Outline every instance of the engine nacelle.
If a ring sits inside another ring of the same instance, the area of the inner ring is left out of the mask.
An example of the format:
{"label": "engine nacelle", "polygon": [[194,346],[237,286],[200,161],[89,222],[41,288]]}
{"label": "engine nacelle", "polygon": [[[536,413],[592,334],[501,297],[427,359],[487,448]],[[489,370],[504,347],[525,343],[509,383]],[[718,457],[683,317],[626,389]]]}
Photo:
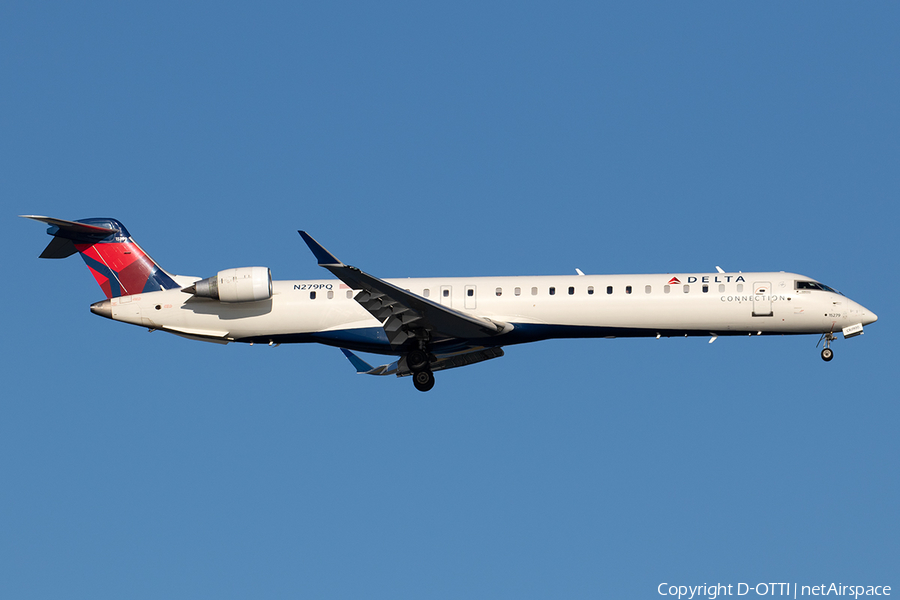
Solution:
{"label": "engine nacelle", "polygon": [[199,281],[181,291],[200,297],[217,299],[223,302],[250,302],[272,298],[273,288],[271,273],[267,267],[244,267],[225,270],[218,272],[216,276]]}

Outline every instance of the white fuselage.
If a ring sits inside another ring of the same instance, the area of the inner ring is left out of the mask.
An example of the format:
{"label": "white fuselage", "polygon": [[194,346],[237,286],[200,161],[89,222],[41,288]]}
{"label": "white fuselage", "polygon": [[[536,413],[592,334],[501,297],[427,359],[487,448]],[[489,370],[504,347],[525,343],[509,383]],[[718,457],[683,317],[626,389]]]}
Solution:
{"label": "white fuselage", "polygon": [[[833,291],[797,289],[795,281],[814,282],[809,277],[783,272],[747,273],[538,276],[392,279],[386,281],[439,304],[500,323],[510,324],[513,328],[491,339],[490,345],[500,346],[558,337],[625,337],[686,335],[809,334],[836,332],[849,325],[873,323],[875,315],[854,301]],[[389,354],[396,353],[385,338],[380,323],[352,298],[356,292],[337,280],[312,280],[304,281],[274,281],[272,298],[263,301],[234,303],[195,297],[175,289],[110,299],[111,318],[204,341],[283,342],[318,342],[352,349]]]}

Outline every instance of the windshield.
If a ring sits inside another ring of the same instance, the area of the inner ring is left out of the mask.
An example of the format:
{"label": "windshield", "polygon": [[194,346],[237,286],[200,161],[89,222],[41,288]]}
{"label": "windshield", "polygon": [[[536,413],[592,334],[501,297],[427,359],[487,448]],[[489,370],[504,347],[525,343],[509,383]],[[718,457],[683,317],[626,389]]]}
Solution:
{"label": "windshield", "polygon": [[795,289],[800,290],[815,290],[831,292],[835,293],[840,294],[840,292],[826,285],[813,281],[795,281]]}

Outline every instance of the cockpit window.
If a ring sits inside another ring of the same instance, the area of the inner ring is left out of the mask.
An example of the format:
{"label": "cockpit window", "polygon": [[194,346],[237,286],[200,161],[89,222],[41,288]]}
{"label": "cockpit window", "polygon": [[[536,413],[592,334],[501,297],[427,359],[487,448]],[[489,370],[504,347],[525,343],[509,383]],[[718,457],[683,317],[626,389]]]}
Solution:
{"label": "cockpit window", "polygon": [[828,286],[817,282],[811,281],[795,281],[795,289],[800,290],[815,290],[831,292],[839,294],[839,292]]}

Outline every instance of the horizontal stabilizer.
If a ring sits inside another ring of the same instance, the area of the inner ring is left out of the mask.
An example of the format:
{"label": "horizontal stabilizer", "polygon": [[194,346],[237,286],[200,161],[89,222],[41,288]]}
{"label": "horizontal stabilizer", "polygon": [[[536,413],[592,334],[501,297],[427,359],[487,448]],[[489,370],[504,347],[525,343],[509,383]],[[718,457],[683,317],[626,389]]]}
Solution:
{"label": "horizontal stabilizer", "polygon": [[78,252],[75,243],[95,243],[117,233],[118,230],[105,227],[35,215],[20,215],[20,217],[34,220],[45,223],[51,226],[48,232],[53,238],[39,257],[47,259],[59,259],[66,258]]}
{"label": "horizontal stabilizer", "polygon": [[60,235],[60,232],[74,235],[90,236],[98,239],[102,239],[118,232],[117,229],[93,225],[43,216],[33,215],[20,215],[20,217],[39,221],[58,228],[59,232],[54,232],[53,235]]}

